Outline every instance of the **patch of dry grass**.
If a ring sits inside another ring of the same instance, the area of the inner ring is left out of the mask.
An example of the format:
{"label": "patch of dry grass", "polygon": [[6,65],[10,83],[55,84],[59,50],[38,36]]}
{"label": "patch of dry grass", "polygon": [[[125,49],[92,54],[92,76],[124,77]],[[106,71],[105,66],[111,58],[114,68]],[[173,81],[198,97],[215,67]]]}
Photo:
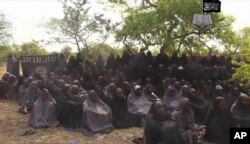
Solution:
{"label": "patch of dry grass", "polygon": [[[17,102],[0,101],[0,144],[69,144],[71,140],[76,140],[80,144],[132,144],[132,139],[142,136],[143,130],[138,128],[133,128],[120,130],[116,130],[109,134],[102,136],[98,138],[92,138],[86,137],[82,134],[77,132],[69,132],[65,130],[65,129],[61,127],[57,128],[41,129],[37,129],[36,134],[28,136],[20,136],[20,133],[31,128],[29,127],[27,122],[29,116],[20,114],[17,112],[18,106]],[[6,71],[6,67],[1,65],[0,70],[0,79]]]}
{"label": "patch of dry grass", "polygon": [[[0,66],[0,79],[2,76],[6,71],[6,66],[4,65],[2,66]],[[0,142],[0,144],[1,144],[1,143]]]}
{"label": "patch of dry grass", "polygon": [[75,140],[79,142],[79,144],[132,144],[132,140],[142,136],[143,130],[138,128],[133,128],[120,130],[116,130],[110,134],[104,135],[98,138],[92,138],[86,137],[82,134],[77,132],[69,132],[61,127],[57,128],[41,129],[36,129],[37,133],[33,135],[25,136],[20,136],[20,133],[30,128],[27,123],[28,115],[24,115],[17,113],[18,106],[17,103],[13,102],[4,101],[0,101],[0,144],[69,144],[71,140]]}

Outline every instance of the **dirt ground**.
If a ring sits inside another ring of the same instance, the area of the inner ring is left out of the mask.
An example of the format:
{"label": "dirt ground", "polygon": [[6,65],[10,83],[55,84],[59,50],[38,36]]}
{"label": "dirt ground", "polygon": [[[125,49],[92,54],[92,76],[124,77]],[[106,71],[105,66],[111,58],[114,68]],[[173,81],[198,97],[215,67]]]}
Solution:
{"label": "dirt ground", "polygon": [[92,138],[86,137],[82,134],[77,132],[70,132],[61,127],[57,128],[40,129],[36,129],[36,133],[34,135],[24,136],[20,136],[20,133],[31,128],[27,125],[28,115],[24,115],[17,113],[18,106],[16,102],[0,101],[0,144],[69,144],[73,140],[77,141],[80,144],[132,144],[132,141],[134,138],[138,138],[142,136],[143,130],[138,128],[133,128],[120,130],[116,130],[109,134],[96,138]]}

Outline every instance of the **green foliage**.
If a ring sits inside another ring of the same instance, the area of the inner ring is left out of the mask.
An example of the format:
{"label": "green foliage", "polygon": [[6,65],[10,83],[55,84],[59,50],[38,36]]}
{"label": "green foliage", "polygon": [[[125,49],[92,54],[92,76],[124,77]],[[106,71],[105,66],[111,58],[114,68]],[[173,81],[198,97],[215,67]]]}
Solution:
{"label": "green foliage", "polygon": [[[231,17],[227,17],[222,14],[211,14],[214,23],[213,27],[214,31],[204,33],[200,33],[195,31],[191,32],[190,30],[191,28],[193,15],[201,13],[201,1],[193,0],[141,0],[133,2],[134,1],[122,1],[118,0],[112,1],[115,5],[124,5],[126,10],[126,16],[124,20],[124,24],[122,28],[116,31],[116,39],[119,41],[126,41],[130,42],[135,43],[140,47],[146,50],[151,47],[157,48],[164,52],[166,51],[170,54],[174,52],[188,51],[192,54],[199,54],[208,51],[209,53],[213,53],[215,47],[207,46],[206,43],[210,40],[218,39],[218,40],[227,38],[224,34],[232,32],[232,27],[231,27],[233,20]],[[194,48],[194,51],[189,50]],[[224,21],[221,19],[225,17]],[[202,52],[197,52],[196,50],[200,51]]]}
{"label": "green foliage", "polygon": [[243,28],[238,34],[239,40],[240,41],[239,48],[239,53],[240,61],[236,61],[235,64],[237,64],[239,66],[236,70],[236,72],[233,76],[233,79],[237,79],[241,80],[248,79],[249,81],[250,77],[250,27],[245,27],[247,28]]}
{"label": "green foliage", "polygon": [[237,63],[239,67],[240,68],[237,68],[235,73],[233,75],[233,79],[241,80],[241,81],[245,79],[248,79],[249,81],[250,77],[250,67],[249,63],[243,62],[239,62]]}
{"label": "green foliage", "polygon": [[72,48],[69,46],[67,45],[63,47],[61,51],[61,53],[63,53],[66,59],[66,60],[70,60],[69,59],[72,54]]}
{"label": "green foliage", "polygon": [[16,45],[13,46],[13,51],[17,56],[28,55],[45,55],[49,53],[43,48],[40,45],[38,41],[33,40],[30,42],[28,42],[21,45],[20,46]]}
{"label": "green foliage", "polygon": [[6,45],[8,44],[10,39],[12,35],[10,32],[11,28],[12,28],[12,24],[7,20],[4,14],[0,13],[0,44],[2,45]]}
{"label": "green foliage", "polygon": [[53,55],[56,54],[60,54],[58,52],[54,51],[50,52],[49,54]]}
{"label": "green foliage", "polygon": [[112,52],[115,55],[122,55],[123,49],[115,48],[114,48],[109,45],[104,43],[105,44],[101,43],[95,43],[89,46],[91,47],[88,49],[82,49],[82,52],[85,57],[88,52],[89,57],[88,55],[89,60],[88,58],[88,60],[92,62],[95,62],[98,56],[101,55],[102,55],[102,56],[105,62],[106,61],[108,57]]}
{"label": "green foliage", "polygon": [[[89,4],[90,3],[85,0],[61,0],[60,2],[62,3],[64,16],[60,19],[56,18],[52,18],[49,22],[47,26],[48,27],[50,31],[48,33],[52,36],[54,41],[60,43],[73,44],[78,48],[79,52],[84,48],[88,50],[90,42],[91,37],[100,42],[101,40],[105,41],[108,37],[110,33],[110,31],[117,25],[115,24],[111,25],[111,20],[105,18],[103,14],[94,13],[94,14],[90,12],[91,8]],[[89,58],[85,57],[83,57],[87,59]]]}
{"label": "green foliage", "polygon": [[10,48],[7,46],[0,45],[0,65],[1,65],[6,62],[6,59],[9,52]]}

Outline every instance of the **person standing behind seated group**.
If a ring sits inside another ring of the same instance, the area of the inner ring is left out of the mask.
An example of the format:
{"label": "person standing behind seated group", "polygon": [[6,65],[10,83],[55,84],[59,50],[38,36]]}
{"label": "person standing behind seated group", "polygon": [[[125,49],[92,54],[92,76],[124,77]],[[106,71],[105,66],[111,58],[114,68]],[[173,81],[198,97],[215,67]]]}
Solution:
{"label": "person standing behind seated group", "polygon": [[109,106],[108,106],[102,101],[100,99],[98,95],[95,91],[96,90],[90,90],[87,98],[83,103],[83,112],[81,126],[83,129],[83,133],[88,136],[98,136],[102,134],[110,132],[113,130],[112,119],[112,112]]}
{"label": "person standing behind seated group", "polygon": [[33,127],[38,128],[55,127],[59,125],[59,123],[56,117],[55,109],[56,105],[56,102],[47,89],[43,89],[42,92],[41,96],[39,96],[35,103],[34,103],[31,114],[29,120],[29,124]]}

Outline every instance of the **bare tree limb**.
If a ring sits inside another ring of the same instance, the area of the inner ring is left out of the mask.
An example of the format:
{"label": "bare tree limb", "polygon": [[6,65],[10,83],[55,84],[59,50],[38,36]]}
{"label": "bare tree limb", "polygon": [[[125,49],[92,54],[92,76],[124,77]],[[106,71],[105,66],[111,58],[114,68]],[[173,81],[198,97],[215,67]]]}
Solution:
{"label": "bare tree limb", "polygon": [[150,0],[146,0],[143,2],[147,2],[145,3],[152,7],[157,8],[157,5],[152,3]]}

